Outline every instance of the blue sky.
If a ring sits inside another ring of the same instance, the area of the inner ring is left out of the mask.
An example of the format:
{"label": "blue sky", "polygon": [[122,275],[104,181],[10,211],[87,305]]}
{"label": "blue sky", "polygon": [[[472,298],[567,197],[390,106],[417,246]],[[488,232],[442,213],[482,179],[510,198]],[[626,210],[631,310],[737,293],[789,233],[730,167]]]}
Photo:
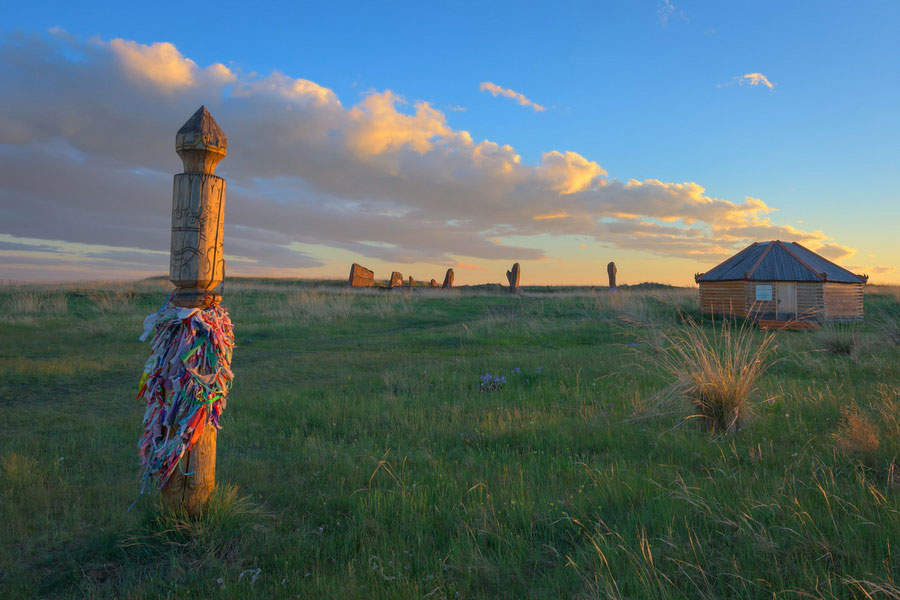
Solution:
{"label": "blue sky", "polygon": [[[523,165],[541,165],[545,152],[573,152],[602,168],[605,180],[700,184],[708,197],[740,204],[749,196],[769,206],[768,225],[823,235],[797,239],[812,246],[824,246],[832,258],[884,281],[896,281],[900,250],[895,234],[900,208],[896,180],[900,141],[900,3],[674,2],[562,3],[252,3],[219,3],[184,13],[181,3],[49,3],[7,5],[4,35],[51,38],[63,31],[76,42],[54,52],[77,54],[95,40],[115,51],[109,43],[116,38],[144,46],[166,41],[202,69],[221,62],[241,81],[260,80],[276,72],[330,89],[347,112],[373,94],[390,92],[408,101],[395,106],[404,115],[414,114],[419,101],[440,112],[448,130],[513,147]],[[621,241],[576,224],[539,231],[515,224],[504,236],[486,226],[471,234],[541,252],[523,263],[523,283],[531,271],[534,283],[581,283],[584,269],[616,258],[627,281],[651,279],[681,283],[755,238],[746,229],[739,235],[703,217],[715,231],[716,250],[667,252],[664,246]],[[488,249],[468,255],[455,246],[418,248],[416,239],[403,239],[394,255],[368,252],[349,238],[334,246],[308,235],[279,231],[279,247],[303,248],[306,262],[245,253],[233,265],[254,265],[257,273],[270,261],[275,273],[304,276],[341,275],[352,260],[388,271],[398,262],[422,278],[449,263],[462,263],[462,282],[500,281],[508,258]],[[236,166],[233,185],[280,205],[293,194],[311,194],[337,204],[349,201],[341,186],[286,172],[264,182]],[[27,255],[15,258],[25,239],[90,244],[86,237],[50,237],[22,219],[16,228],[0,228],[10,245],[0,272],[19,279],[55,276],[47,256],[42,269],[29,271]],[[352,202],[393,203],[425,220],[447,216],[388,186],[372,199],[355,190]],[[541,111],[479,89],[483,81],[517,92],[545,109]],[[187,115],[170,93],[171,113],[156,116],[174,132]],[[0,127],[0,151],[27,161],[26,142],[10,143]],[[596,211],[588,198],[576,218],[610,221],[610,210]],[[45,138],[81,153],[89,150],[66,138],[65,128]],[[648,211],[635,213],[643,223],[672,224],[671,217]],[[133,271],[142,274],[158,262],[156,242],[149,239],[142,246],[155,258]],[[399,168],[404,177],[420,175],[421,161],[411,159]],[[28,95],[26,78],[6,78],[20,99]],[[205,103],[226,105],[234,90],[226,86]],[[532,200],[552,214],[556,205],[552,194]],[[131,169],[165,170],[136,157]],[[0,201],[11,211],[14,194],[0,187]],[[373,172],[369,162],[359,168],[360,187]],[[761,73],[773,87],[743,77]],[[573,188],[555,186],[556,193],[571,197]],[[426,158],[433,150],[408,146]],[[15,63],[8,58],[7,71],[15,75]],[[115,272],[127,276],[129,262]],[[21,185],[14,198],[28,197]],[[477,221],[477,207],[465,214]],[[398,147],[378,150],[380,158]],[[560,211],[576,216],[569,204]]]}

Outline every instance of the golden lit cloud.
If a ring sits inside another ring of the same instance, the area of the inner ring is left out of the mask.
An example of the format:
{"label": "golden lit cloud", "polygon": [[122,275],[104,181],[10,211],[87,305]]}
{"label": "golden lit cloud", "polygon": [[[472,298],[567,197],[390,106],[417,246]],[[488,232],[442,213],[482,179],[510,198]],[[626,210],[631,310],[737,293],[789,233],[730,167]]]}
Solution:
{"label": "golden lit cloud", "polygon": [[[220,63],[215,63],[204,69],[200,70],[194,61],[183,56],[174,45],[168,42],[157,42],[147,45],[118,38],[110,41],[109,46],[121,66],[128,76],[138,81],[147,81],[166,93],[174,92],[183,88],[196,86],[200,78],[215,85],[229,84],[235,81],[236,77],[229,68]],[[62,31],[55,35],[63,35]]]}
{"label": "golden lit cloud", "polygon": [[764,85],[770,89],[774,89],[775,85],[769,81],[767,77],[761,73],[755,72],[742,75],[740,79],[741,85],[747,84],[753,86]]}
{"label": "golden lit cloud", "polygon": [[564,195],[571,194],[585,190],[591,185],[597,177],[604,176],[608,173],[596,162],[588,160],[576,152],[568,151],[564,153],[557,151],[552,151],[543,154],[540,169],[545,177],[552,184],[552,189]]}
{"label": "golden lit cloud", "polygon": [[331,105],[340,108],[341,104],[336,95],[332,90],[305,79],[295,79],[278,72],[275,72],[264,78],[240,82],[234,93],[239,97],[245,97],[268,93],[273,93],[287,99],[309,101],[319,106],[326,106]]}
{"label": "golden lit cloud", "polygon": [[495,97],[499,95],[513,99],[519,104],[523,106],[530,107],[537,112],[545,111],[545,107],[536,103],[529,99],[524,95],[511,89],[501,87],[494,83],[485,81],[479,85],[481,91],[486,91],[490,93]]}
{"label": "golden lit cloud", "polygon": [[531,217],[532,220],[548,220],[565,218],[570,216],[570,214],[566,212],[562,212],[558,213],[554,213],[537,215]]}
{"label": "golden lit cloud", "polygon": [[157,42],[150,45],[145,45],[121,39],[113,39],[110,43],[111,48],[127,72],[133,76],[147,80],[168,91],[173,91],[183,87],[194,85],[197,66],[193,61],[182,56],[173,44],[166,42]]}
{"label": "golden lit cloud", "polygon": [[835,261],[849,258],[856,253],[855,249],[837,244],[830,243],[826,243],[815,248],[815,251],[826,258]]}
{"label": "golden lit cloud", "polygon": [[390,91],[379,93],[372,93],[365,97],[360,104],[349,111],[348,116],[354,123],[349,142],[350,146],[362,155],[380,154],[407,146],[421,154],[431,150],[434,138],[441,136],[449,136],[453,131],[447,126],[445,116],[426,102],[416,102],[414,115],[406,115],[396,110],[396,104],[405,102],[400,97]]}
{"label": "golden lit cloud", "polygon": [[486,267],[476,264],[458,260],[442,263],[451,267],[455,270],[466,271],[485,271]]}

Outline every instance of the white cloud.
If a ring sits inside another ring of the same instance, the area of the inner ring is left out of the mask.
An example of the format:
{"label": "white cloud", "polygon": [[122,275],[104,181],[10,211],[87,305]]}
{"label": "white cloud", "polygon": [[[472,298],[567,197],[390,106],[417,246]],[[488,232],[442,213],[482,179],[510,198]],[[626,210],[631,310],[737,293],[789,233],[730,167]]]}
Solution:
{"label": "white cloud", "polygon": [[725,83],[717,84],[717,87],[721,88],[735,85],[742,86],[764,86],[771,90],[774,89],[776,84],[772,83],[763,73],[754,72],[735,77],[731,80]]}
{"label": "white cloud", "polygon": [[667,24],[669,20],[674,13],[676,9],[675,5],[669,0],[663,0],[659,4],[657,8],[657,14],[661,23]]}
{"label": "white cloud", "polygon": [[[319,83],[278,73],[262,76],[237,72],[217,64],[202,68],[170,44],[143,45],[128,41],[86,42],[61,34],[48,37],[26,37],[0,47],[0,207],[0,233],[16,236],[18,243],[4,249],[6,262],[18,253],[43,252],[42,261],[72,250],[44,240],[91,245],[92,261],[128,261],[159,272],[167,267],[171,178],[182,166],[174,150],[174,132],[202,103],[207,105],[229,138],[229,153],[217,171],[229,181],[225,248],[234,263],[230,271],[247,273],[301,268],[323,264],[310,248],[326,246],[398,263],[477,264],[477,260],[535,260],[546,255],[532,235],[575,235],[608,246],[714,261],[757,239],[794,239],[836,256],[838,246],[824,232],[802,230],[770,220],[771,208],[755,197],[738,202],[717,198],[697,183],[612,179],[600,164],[575,152],[547,149],[538,165],[525,164],[512,146],[488,140],[476,141],[468,131],[452,129],[443,113],[422,100],[408,104],[392,90],[372,91],[353,106],[344,107],[333,91]],[[126,249],[118,252],[97,249],[105,246]]]}
{"label": "white cloud", "polygon": [[529,99],[524,95],[511,89],[501,87],[494,83],[486,81],[481,83],[479,87],[482,92],[486,91],[490,93],[495,97],[499,95],[514,99],[519,104],[523,106],[530,107],[537,112],[545,111],[545,107],[536,103]]}
{"label": "white cloud", "polygon": [[662,0],[657,7],[657,14],[660,22],[666,27],[673,16],[677,16],[681,21],[686,22],[688,21],[685,11],[677,8],[670,0]]}

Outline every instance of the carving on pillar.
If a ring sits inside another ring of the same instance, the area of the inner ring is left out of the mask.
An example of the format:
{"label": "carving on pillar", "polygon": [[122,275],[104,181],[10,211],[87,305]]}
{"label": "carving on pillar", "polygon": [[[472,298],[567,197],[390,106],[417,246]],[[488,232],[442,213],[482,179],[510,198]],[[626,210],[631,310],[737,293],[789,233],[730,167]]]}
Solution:
{"label": "carving on pillar", "polygon": [[176,151],[183,161],[184,173],[174,175],[173,190],[170,278],[177,288],[172,304],[188,307],[207,307],[220,303],[225,267],[223,242],[224,238],[224,217],[226,193],[226,181],[213,174],[218,163],[227,153],[227,138],[204,105],[180,128],[176,136]]}

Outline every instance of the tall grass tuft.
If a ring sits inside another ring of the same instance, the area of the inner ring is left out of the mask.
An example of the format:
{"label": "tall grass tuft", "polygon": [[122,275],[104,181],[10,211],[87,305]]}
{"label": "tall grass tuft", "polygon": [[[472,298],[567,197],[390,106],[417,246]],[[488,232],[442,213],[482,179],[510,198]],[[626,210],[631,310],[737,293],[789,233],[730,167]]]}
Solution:
{"label": "tall grass tuft", "polygon": [[885,340],[892,346],[900,346],[900,304],[890,304],[879,312],[879,313],[874,319],[875,326]]}
{"label": "tall grass tuft", "polygon": [[60,293],[35,289],[16,290],[8,297],[4,307],[4,315],[10,320],[14,320],[18,317],[60,315],[68,313],[68,304],[66,296]]}
{"label": "tall grass tuft", "polygon": [[856,326],[831,322],[825,322],[815,333],[815,342],[821,349],[826,350],[834,354],[847,355],[853,354],[858,349],[858,332]]}
{"label": "tall grass tuft", "polygon": [[651,360],[675,381],[660,394],[665,398],[688,400],[692,412],[688,417],[699,419],[706,428],[717,433],[733,433],[743,426],[752,411],[750,398],[762,373],[772,364],[772,355],[776,347],[774,333],[757,334],[746,321],[739,326],[729,321],[722,321],[721,325],[707,328],[688,318],[684,326],[662,334],[663,343],[651,355]]}
{"label": "tall grass tuft", "polygon": [[856,454],[869,455],[875,452],[880,445],[878,430],[872,420],[855,405],[842,407],[841,412],[842,417],[837,431],[834,435],[837,447],[848,454]]}
{"label": "tall grass tuft", "polygon": [[140,530],[123,538],[118,545],[126,554],[148,565],[170,561],[177,555],[181,564],[199,567],[207,563],[240,562],[240,541],[248,532],[270,516],[263,511],[246,497],[239,495],[237,486],[225,485],[216,488],[205,511],[198,517],[190,517],[184,514],[153,510],[149,511]]}
{"label": "tall grass tuft", "polygon": [[861,460],[871,468],[884,475],[889,488],[900,486],[900,471],[898,465],[900,458],[900,388],[891,385],[880,384],[867,410],[862,409],[855,403],[841,408],[841,417],[836,430],[832,435],[837,449],[849,456]]}
{"label": "tall grass tuft", "polygon": [[101,314],[105,314],[127,313],[133,311],[135,306],[135,294],[133,290],[120,287],[119,288],[95,293],[90,295],[96,311]]}

